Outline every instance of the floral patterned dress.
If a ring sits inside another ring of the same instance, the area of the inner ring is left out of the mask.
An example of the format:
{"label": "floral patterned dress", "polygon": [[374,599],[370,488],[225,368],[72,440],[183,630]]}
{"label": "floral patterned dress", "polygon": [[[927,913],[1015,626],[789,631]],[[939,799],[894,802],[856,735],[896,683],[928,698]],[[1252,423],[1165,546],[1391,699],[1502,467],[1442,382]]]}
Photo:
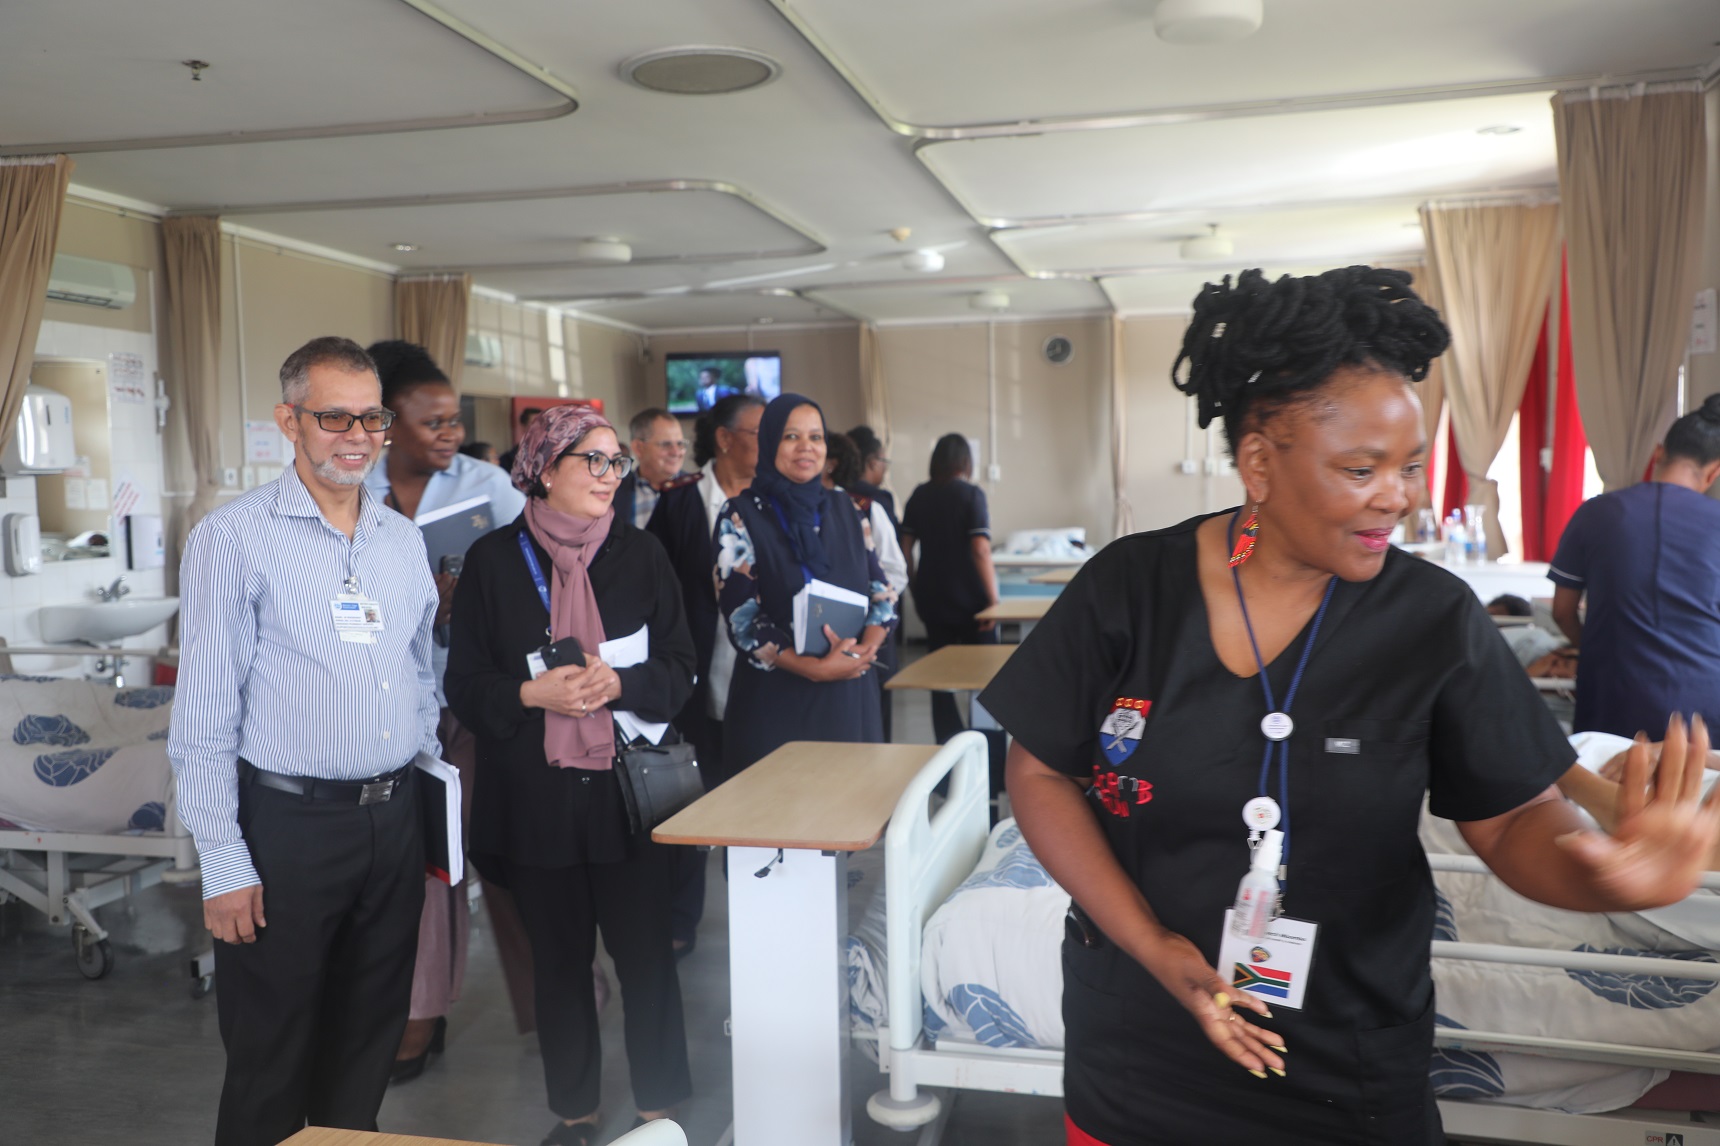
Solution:
{"label": "floral patterned dress", "polygon": [[[792,648],[792,602],[807,578],[771,503],[749,489],[724,505],[714,532],[716,592],[730,640],[739,653],[730,689],[725,725],[725,760],[735,772],[791,740],[878,742],[882,740],[878,688],[868,676],[849,681],[813,682],[776,666],[777,651]],[[831,566],[822,580],[867,594],[871,604],[865,623],[893,627],[897,622],[896,597],[863,530],[860,516],[845,491],[826,491],[819,533]]]}

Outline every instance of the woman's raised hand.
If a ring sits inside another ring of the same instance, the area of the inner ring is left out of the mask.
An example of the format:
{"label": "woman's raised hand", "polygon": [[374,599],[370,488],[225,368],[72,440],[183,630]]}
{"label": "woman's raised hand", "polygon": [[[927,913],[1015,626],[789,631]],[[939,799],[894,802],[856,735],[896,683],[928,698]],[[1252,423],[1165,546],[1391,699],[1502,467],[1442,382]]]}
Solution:
{"label": "woman's raised hand", "polygon": [[1706,801],[1699,799],[1710,746],[1708,730],[1699,714],[1687,731],[1683,718],[1675,714],[1671,719],[1656,762],[1648,742],[1640,739],[1626,752],[1617,799],[1616,826],[1610,835],[1589,831],[1571,833],[1558,839],[1577,861],[1590,870],[1597,887],[1617,900],[1621,910],[1637,910],[1671,904],[1689,895],[1712,860],[1720,834],[1720,784]]}
{"label": "woman's raised hand", "polygon": [[1271,1012],[1262,1000],[1229,986],[1216,972],[1193,943],[1179,934],[1165,932],[1141,962],[1166,990],[1194,1015],[1207,1038],[1227,1057],[1258,1077],[1265,1078],[1267,1070],[1282,1076],[1285,1072],[1287,1049],[1278,1035],[1251,1023],[1238,1012],[1247,1011],[1271,1019]]}

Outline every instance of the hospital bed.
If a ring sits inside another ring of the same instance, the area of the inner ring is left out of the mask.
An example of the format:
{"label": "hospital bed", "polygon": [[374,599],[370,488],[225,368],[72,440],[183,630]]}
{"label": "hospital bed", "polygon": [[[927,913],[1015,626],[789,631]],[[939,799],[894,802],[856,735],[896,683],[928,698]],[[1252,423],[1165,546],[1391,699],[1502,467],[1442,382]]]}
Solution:
{"label": "hospital bed", "polygon": [[[161,882],[187,882],[199,877],[193,840],[178,820],[174,783],[165,745],[173,691],[170,687],[117,689],[98,681],[0,673],[0,905],[14,899],[43,914],[54,925],[70,924],[75,964],[87,979],[102,979],[113,967],[113,951],[94,910]],[[208,992],[213,967],[202,957],[193,961],[193,996]]]}
{"label": "hospital bed", "polygon": [[[1433,948],[1440,1015],[1433,1075],[1447,1131],[1455,1140],[1560,1146],[1719,1145],[1720,1097],[1720,962],[1706,950],[1682,951],[1650,919],[1548,912],[1588,926],[1581,942],[1546,941],[1547,922],[1534,916],[1471,855],[1449,854],[1444,841],[1424,834],[1440,893],[1441,918]],[[848,939],[850,1010],[858,1043],[875,1053],[889,1084],[867,1103],[872,1119],[900,1131],[918,1130],[918,1146],[936,1146],[960,1090],[1062,1095],[1061,944],[1068,896],[1049,878],[1007,819],[986,832],[983,801],[952,784],[952,802],[932,815],[910,789],[886,833],[884,890]],[[1631,1108],[1671,1072],[1685,1084],[1711,1084],[1694,1109],[1663,1111]],[[1720,876],[1710,872],[1700,892],[1675,908],[1697,927],[1720,927]],[[1533,1017],[1532,1023],[1461,1021],[1497,1011]],[[1470,933],[1486,940],[1534,935],[1540,943],[1474,941]],[[1491,917],[1504,917],[1504,936],[1488,928]],[[1571,1014],[1587,1001],[1587,1017]]]}

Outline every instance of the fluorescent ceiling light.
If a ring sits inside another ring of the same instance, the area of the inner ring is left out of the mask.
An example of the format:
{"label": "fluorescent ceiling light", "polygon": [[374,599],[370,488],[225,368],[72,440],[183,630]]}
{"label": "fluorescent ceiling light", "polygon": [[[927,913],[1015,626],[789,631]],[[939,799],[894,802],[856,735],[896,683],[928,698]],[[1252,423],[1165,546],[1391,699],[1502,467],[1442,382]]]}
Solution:
{"label": "fluorescent ceiling light", "polygon": [[1011,302],[1010,297],[1006,292],[999,290],[987,290],[972,295],[969,300],[969,304],[972,309],[997,312],[1007,310]]}
{"label": "fluorescent ceiling light", "polygon": [[584,261],[597,263],[624,264],[631,262],[633,253],[629,244],[613,238],[595,238],[581,241],[576,248],[577,257]]}
{"label": "fluorescent ceiling light", "polygon": [[924,249],[911,252],[903,257],[903,267],[910,271],[920,273],[934,273],[944,269],[945,259],[940,251],[933,249]]}
{"label": "fluorescent ceiling light", "polygon": [[824,272],[835,268],[835,263],[825,263],[795,268],[709,282],[704,285],[704,289],[718,289]]}

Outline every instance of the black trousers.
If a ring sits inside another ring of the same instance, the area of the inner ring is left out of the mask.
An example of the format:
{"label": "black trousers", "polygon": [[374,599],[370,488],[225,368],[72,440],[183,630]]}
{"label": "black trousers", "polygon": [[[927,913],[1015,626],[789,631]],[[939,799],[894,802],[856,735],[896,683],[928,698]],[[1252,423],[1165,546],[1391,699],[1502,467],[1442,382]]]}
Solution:
{"label": "black trousers", "polygon": [[[988,631],[979,631],[976,621],[954,626],[926,625],[929,652],[950,645],[989,645],[999,643],[1000,637],[996,626]],[[931,695],[933,729],[936,741],[941,745],[966,728],[966,714],[961,713],[953,692],[933,691]],[[1001,730],[988,730],[983,733],[988,741],[990,773],[990,795],[995,799],[1004,789],[1004,771],[1007,749],[1007,735]]]}
{"label": "black trousers", "polygon": [[564,1119],[580,1119],[598,1110],[602,1059],[592,971],[598,928],[615,965],[624,1007],[624,1033],[633,1094],[639,1110],[662,1110],[688,1098],[691,1088],[681,997],[670,933],[671,853],[677,849],[643,842],[636,857],[614,863],[545,868],[507,864],[506,877],[531,941],[536,975],[536,1016],[550,1109]]}
{"label": "black trousers", "polygon": [[364,806],[317,801],[253,784],[240,784],[239,823],[262,882],[265,926],[254,944],[215,943],[218,1020],[228,1059],[216,1131],[216,1146],[273,1146],[307,1125],[373,1131],[408,1014],[424,885],[422,832],[416,783],[407,782],[388,802]]}
{"label": "black trousers", "polygon": [[[673,941],[683,944],[693,942],[705,908],[707,851],[693,846],[671,847],[672,887],[671,924]],[[698,754],[702,781],[707,792],[723,781],[721,762],[723,723],[706,715],[699,723],[695,734],[689,736]]]}

